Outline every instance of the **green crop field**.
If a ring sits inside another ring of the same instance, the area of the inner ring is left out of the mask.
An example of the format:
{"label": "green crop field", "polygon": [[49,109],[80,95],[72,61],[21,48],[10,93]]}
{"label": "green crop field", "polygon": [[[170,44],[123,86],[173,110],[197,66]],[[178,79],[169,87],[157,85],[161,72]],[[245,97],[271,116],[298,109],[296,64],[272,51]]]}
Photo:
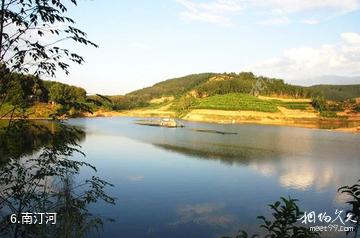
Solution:
{"label": "green crop field", "polygon": [[231,93],[232,94],[218,95],[198,100],[192,108],[199,109],[205,109],[228,110],[240,110],[249,111],[272,112],[278,112],[278,105],[289,109],[297,109],[304,110],[309,107],[309,103],[295,102],[284,102],[277,100],[263,100],[253,96],[247,94]]}
{"label": "green crop field", "polygon": [[199,100],[194,107],[198,109],[206,109],[229,110],[238,110],[255,111],[270,112],[274,112],[278,111],[276,104],[269,101],[259,99],[256,97],[250,95],[244,94],[230,93],[232,94],[218,95],[202,99]]}

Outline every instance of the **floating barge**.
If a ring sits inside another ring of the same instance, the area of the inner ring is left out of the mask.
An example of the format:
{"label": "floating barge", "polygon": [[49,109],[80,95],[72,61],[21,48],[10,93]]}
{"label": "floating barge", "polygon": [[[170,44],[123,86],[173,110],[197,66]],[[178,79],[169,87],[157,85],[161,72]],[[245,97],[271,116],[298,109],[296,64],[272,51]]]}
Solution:
{"label": "floating barge", "polygon": [[135,124],[149,126],[154,126],[171,128],[184,127],[184,125],[176,120],[172,118],[159,118],[161,119],[153,120],[139,120],[135,122]]}
{"label": "floating barge", "polygon": [[233,132],[227,132],[215,130],[203,129],[192,129],[193,131],[207,133],[211,133],[225,135],[236,135],[239,133]]}

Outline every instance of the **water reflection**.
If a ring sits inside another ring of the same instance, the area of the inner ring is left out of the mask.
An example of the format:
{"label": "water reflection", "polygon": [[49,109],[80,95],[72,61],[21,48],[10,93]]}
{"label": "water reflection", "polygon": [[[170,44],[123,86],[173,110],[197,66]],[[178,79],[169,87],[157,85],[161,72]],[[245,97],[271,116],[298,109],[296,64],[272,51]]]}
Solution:
{"label": "water reflection", "polygon": [[225,164],[230,165],[238,164],[239,165],[243,165],[247,164],[254,159],[264,159],[269,157],[273,158],[277,155],[273,151],[269,150],[254,148],[245,147],[239,146],[238,147],[232,146],[221,145],[221,144],[216,145],[212,144],[207,147],[200,147],[196,148],[198,144],[192,144],[187,147],[185,145],[184,147],[175,145],[165,144],[152,144],[155,146],[165,150],[173,152],[187,155],[192,157],[211,160],[218,160]]}
{"label": "water reflection", "polygon": [[[194,158],[210,160],[217,160],[227,165],[248,166],[265,176],[276,176],[282,187],[304,190],[314,187],[318,192],[330,186],[335,188],[344,184],[351,184],[357,177],[360,166],[359,152],[360,137],[355,134],[343,133],[320,130],[271,126],[247,125],[222,125],[206,123],[182,122],[186,128],[169,129],[149,127],[132,124],[137,119],[129,119],[119,118],[115,119],[81,120],[73,121],[74,124],[86,125],[91,133],[103,133],[119,135],[151,144],[158,148]],[[228,131],[238,133],[235,135],[223,135],[199,132],[199,130],[207,130]]]}
{"label": "water reflection", "polygon": [[[4,121],[0,121],[0,161],[5,164],[8,159],[19,159],[25,156],[30,156],[39,151],[40,149],[49,144],[53,134],[58,133],[60,128],[60,124],[52,122],[40,121],[36,123],[32,123],[25,121],[19,121],[13,122],[11,126],[7,128],[7,123]],[[77,142],[81,142],[85,137],[85,132],[80,130],[73,130],[73,134],[70,138],[75,138]],[[65,145],[68,141],[64,141]],[[64,138],[65,140],[68,138]]]}
{"label": "water reflection", "polygon": [[[105,193],[104,189],[109,183],[95,176],[90,177],[84,181],[77,181],[77,176],[81,168],[86,167],[96,170],[92,165],[81,159],[75,159],[74,154],[83,154],[79,149],[78,145],[85,137],[85,132],[78,128],[61,123],[50,122],[32,123],[25,121],[14,121],[10,127],[5,126],[0,129],[0,153],[1,157],[0,180],[0,237],[83,237],[90,232],[101,227],[104,220],[92,214],[88,207],[91,204],[101,200],[113,204],[115,200]],[[34,217],[36,213],[56,213],[56,224],[52,225],[46,223],[44,215]],[[30,213],[31,220],[26,213]],[[23,216],[27,216],[26,221]]]}
{"label": "water reflection", "polygon": [[207,225],[215,227],[223,227],[228,228],[234,225],[236,221],[236,217],[231,214],[227,214],[224,210],[225,205],[222,203],[203,203],[199,204],[187,204],[178,206],[177,211],[180,219],[170,224],[174,226],[186,224],[191,223],[201,225]]}
{"label": "water reflection", "polygon": [[[106,232],[108,237],[124,236],[130,237],[220,237],[226,233],[234,234],[239,227],[259,229],[255,225],[256,216],[262,214],[266,215],[266,205],[282,196],[290,195],[299,199],[304,210],[332,213],[337,209],[342,208],[345,200],[336,191],[339,186],[353,183],[358,179],[360,146],[360,136],[351,134],[309,129],[251,125],[221,125],[201,123],[184,123],[186,127],[175,129],[148,127],[132,124],[135,119],[118,118],[72,120],[71,124],[85,126],[87,133],[87,140],[82,144],[90,157],[117,185],[121,205],[108,212],[119,216],[119,222]],[[205,129],[236,132],[236,135],[224,135],[212,133],[203,133],[195,129]],[[335,237],[345,237],[342,233]]]}
{"label": "water reflection", "polygon": [[286,188],[291,188],[305,191],[312,188],[316,191],[321,192],[330,187],[335,188],[345,184],[352,184],[356,176],[360,167],[360,162],[358,158],[328,158],[324,160],[317,158],[311,158],[295,157],[293,158],[284,159],[275,163],[261,161],[253,161],[250,165],[250,167],[265,176],[274,176],[278,177],[279,184]]}
{"label": "water reflection", "polygon": [[165,150],[183,154],[201,159],[216,160],[228,165],[246,165],[265,176],[274,176],[278,177],[279,183],[283,187],[296,189],[305,191],[313,187],[318,191],[322,191],[329,187],[335,187],[345,184],[351,184],[354,180],[354,176],[360,167],[360,162],[356,157],[352,158],[346,158],[346,163],[339,158],[329,157],[324,160],[322,155],[318,158],[302,156],[285,156],[279,152],[264,149],[236,147],[234,148],[229,147],[213,146],[209,147],[206,151],[199,149],[195,149],[166,144],[153,144],[157,147]]}
{"label": "water reflection", "polygon": [[133,182],[140,182],[144,181],[144,176],[138,175],[140,176],[134,175],[129,176],[127,177],[128,181]]}

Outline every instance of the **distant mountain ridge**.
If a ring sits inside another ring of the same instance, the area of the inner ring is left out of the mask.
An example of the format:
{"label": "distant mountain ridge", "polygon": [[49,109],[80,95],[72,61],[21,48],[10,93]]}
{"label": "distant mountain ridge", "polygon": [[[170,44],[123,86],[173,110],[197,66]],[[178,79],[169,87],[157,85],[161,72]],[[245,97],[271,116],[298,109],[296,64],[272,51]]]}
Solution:
{"label": "distant mountain ridge", "polygon": [[[347,85],[360,84],[360,76],[349,76],[329,75],[322,75],[324,76],[315,77],[308,81],[312,82],[316,82],[315,86],[316,85],[323,85],[321,84],[330,85]],[[304,84],[307,86],[312,86],[315,84]]]}

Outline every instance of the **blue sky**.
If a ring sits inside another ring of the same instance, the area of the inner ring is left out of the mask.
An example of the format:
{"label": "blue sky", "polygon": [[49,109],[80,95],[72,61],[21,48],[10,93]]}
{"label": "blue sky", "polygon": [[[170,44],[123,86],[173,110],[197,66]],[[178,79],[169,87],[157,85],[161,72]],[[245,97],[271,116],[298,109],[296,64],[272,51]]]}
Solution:
{"label": "blue sky", "polygon": [[84,56],[86,61],[83,66],[72,66],[70,76],[59,74],[56,80],[81,86],[87,89],[88,93],[121,94],[150,85],[163,80],[193,73],[210,72],[231,72],[252,71],[256,74],[282,78],[288,82],[307,85],[319,83],[318,78],[325,76],[337,76],[338,83],[348,83],[360,74],[360,0],[186,0],[124,0],[118,1],[80,0],[77,8],[71,8],[69,13],[77,21],[77,26],[87,32],[90,39],[99,44],[99,49],[69,44],[69,47]]}

